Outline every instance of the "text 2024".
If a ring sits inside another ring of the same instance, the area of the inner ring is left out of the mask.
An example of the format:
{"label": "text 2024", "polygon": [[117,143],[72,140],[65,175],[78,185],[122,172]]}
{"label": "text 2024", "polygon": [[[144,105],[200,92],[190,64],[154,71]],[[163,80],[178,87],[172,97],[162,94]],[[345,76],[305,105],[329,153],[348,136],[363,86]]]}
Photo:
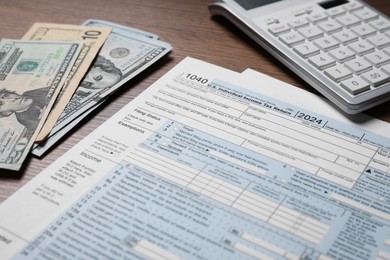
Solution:
{"label": "text 2024", "polygon": [[301,112],[299,112],[297,116],[297,118],[303,119],[303,120],[318,124],[322,124],[322,119],[319,119],[314,116],[309,115]]}

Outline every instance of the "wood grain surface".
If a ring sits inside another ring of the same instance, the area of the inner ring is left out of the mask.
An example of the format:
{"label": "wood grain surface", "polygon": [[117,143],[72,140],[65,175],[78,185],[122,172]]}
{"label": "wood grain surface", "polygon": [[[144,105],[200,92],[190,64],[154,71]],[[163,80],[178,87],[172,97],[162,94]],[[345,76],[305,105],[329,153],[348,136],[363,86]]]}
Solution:
{"label": "wood grain surface", "polygon": [[[0,38],[20,39],[35,22],[79,24],[88,19],[100,19],[109,21],[151,32],[159,35],[161,39],[173,44],[173,51],[168,55],[146,71],[127,83],[100,108],[87,118],[81,125],[74,129],[57,145],[41,159],[29,156],[19,172],[0,170],[0,203],[36,175],[111,116],[179,62],[185,57],[189,56],[199,59],[240,72],[249,67],[299,87],[318,94],[314,90],[225,19],[221,18],[211,18],[207,7],[212,0],[129,0],[66,0],[0,0]],[[367,114],[390,123],[390,102],[369,110]],[[390,0],[367,0],[366,2],[379,9],[387,15],[390,15]]]}

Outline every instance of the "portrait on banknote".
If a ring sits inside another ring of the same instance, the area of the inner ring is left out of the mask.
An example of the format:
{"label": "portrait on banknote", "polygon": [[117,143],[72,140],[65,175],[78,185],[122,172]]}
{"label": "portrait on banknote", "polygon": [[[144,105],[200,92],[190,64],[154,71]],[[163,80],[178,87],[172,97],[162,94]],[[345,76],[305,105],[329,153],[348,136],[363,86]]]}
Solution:
{"label": "portrait on banknote", "polygon": [[[11,136],[19,136],[15,141],[15,145],[14,154],[7,159],[10,164],[15,159],[17,160],[27,146],[28,141],[32,138],[37,128],[40,119],[43,115],[47,106],[47,99],[46,97],[50,90],[50,87],[46,87],[23,92],[25,93],[20,94],[14,91],[10,91],[5,88],[0,89],[0,124],[3,126],[8,126],[2,135],[5,142],[0,142],[3,148],[9,144],[11,144],[10,140]],[[7,133],[10,134],[7,139]],[[18,127],[11,127],[16,126]]]}
{"label": "portrait on banknote", "polygon": [[68,76],[75,61],[82,47],[82,42],[41,41],[19,40],[4,39],[0,41],[0,76],[0,168],[14,170],[19,170],[25,158],[33,144],[40,129],[45,121],[52,106]]}
{"label": "portrait on banknote", "polygon": [[120,81],[122,77],[122,71],[116,67],[114,63],[104,57],[99,55],[86,75],[79,87],[83,88],[92,89],[98,89],[110,87],[114,85]]}
{"label": "portrait on banknote", "polygon": [[38,120],[42,115],[47,105],[46,96],[51,88],[46,87],[27,91],[21,94],[8,90],[4,88],[0,90],[0,118],[2,118],[14,114],[17,119],[19,123],[26,127],[26,132],[24,136],[30,139],[34,133],[36,128],[38,124]]}

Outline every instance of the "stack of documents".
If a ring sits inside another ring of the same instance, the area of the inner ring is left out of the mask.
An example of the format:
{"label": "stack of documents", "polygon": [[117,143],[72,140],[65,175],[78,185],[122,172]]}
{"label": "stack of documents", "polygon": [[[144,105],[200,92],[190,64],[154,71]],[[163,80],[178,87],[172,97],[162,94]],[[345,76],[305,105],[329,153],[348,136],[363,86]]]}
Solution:
{"label": "stack of documents", "polygon": [[344,117],[325,101],[309,93],[249,69],[240,74],[193,58],[186,58],[164,76],[0,205],[0,250],[2,257],[18,259],[126,259],[390,259],[390,253],[390,124],[371,118],[362,118],[361,122],[355,123]]}
{"label": "stack of documents", "polygon": [[[157,35],[139,30],[99,20],[88,20],[82,25],[45,24],[41,23],[34,24],[21,40],[4,39],[0,41],[0,152],[0,168],[15,170],[19,170],[35,141],[34,154],[40,156],[54,144],[53,138],[56,134],[56,141],[102,103],[111,94],[126,82],[148,67],[172,49],[169,44],[159,40]],[[47,141],[50,136],[51,142]]]}

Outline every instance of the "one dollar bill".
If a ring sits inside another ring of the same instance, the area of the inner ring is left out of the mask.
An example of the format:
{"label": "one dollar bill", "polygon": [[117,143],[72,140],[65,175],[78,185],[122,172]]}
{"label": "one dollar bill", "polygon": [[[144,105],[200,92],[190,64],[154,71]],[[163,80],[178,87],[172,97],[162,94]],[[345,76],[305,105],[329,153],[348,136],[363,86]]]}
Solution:
{"label": "one dollar bill", "polygon": [[83,41],[83,47],[69,74],[67,79],[53,107],[48,116],[35,141],[36,142],[42,142],[49,135],[57,120],[70,100],[71,98],[95,57],[107,38],[111,31],[111,27],[94,27],[75,25],[59,24],[37,23],[36,22],[24,36],[23,39],[36,40],[65,41]]}
{"label": "one dollar bill", "polygon": [[12,170],[19,170],[48,114],[75,61],[79,54],[82,47],[82,42],[40,41],[33,41],[4,39],[0,41],[0,168]]}

